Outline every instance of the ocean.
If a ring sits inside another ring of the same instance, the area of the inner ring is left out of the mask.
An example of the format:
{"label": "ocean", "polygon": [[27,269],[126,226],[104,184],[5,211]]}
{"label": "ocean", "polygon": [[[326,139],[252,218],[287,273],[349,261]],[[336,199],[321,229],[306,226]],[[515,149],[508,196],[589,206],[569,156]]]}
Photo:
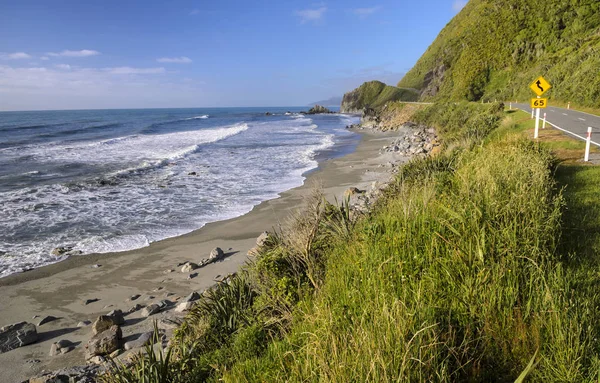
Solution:
{"label": "ocean", "polygon": [[60,261],[66,257],[51,254],[56,247],[72,247],[79,255],[124,251],[148,246],[152,242],[188,233],[209,223],[243,215],[263,201],[275,198],[282,192],[301,185],[307,172],[317,168],[319,161],[349,153],[357,144],[360,136],[345,129],[347,125],[359,122],[357,117],[343,114],[305,115],[299,113],[302,108],[199,108],[190,109],[94,110],[15,112],[0,112],[0,277]]}

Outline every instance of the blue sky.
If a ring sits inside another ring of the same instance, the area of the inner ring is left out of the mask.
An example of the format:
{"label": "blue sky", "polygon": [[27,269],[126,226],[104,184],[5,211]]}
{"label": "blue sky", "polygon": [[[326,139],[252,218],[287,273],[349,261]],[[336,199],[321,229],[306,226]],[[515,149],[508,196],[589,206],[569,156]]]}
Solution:
{"label": "blue sky", "polygon": [[210,1],[56,1],[0,0],[0,110],[245,106],[293,106],[341,95],[367,80],[378,79],[394,85],[423,53],[439,32],[464,5],[467,0],[377,1],[242,1],[232,0]]}

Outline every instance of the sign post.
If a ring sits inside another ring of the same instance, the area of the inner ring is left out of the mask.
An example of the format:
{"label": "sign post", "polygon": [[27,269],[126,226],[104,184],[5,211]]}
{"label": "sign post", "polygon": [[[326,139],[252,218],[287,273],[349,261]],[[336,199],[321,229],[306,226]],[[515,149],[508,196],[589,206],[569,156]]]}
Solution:
{"label": "sign post", "polygon": [[[533,110],[536,109],[536,120],[535,125],[534,138],[537,139],[539,130],[540,108],[547,108],[547,98],[541,98],[542,95],[552,87],[542,76],[540,76],[530,84],[530,89],[537,95],[537,99],[531,99],[532,117],[533,119]],[[544,118],[544,128],[545,126],[545,116]]]}

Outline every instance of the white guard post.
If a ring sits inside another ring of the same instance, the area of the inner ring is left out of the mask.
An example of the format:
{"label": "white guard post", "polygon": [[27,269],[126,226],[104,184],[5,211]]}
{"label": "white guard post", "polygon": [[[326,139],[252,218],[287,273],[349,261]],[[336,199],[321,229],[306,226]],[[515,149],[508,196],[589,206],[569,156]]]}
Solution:
{"label": "white guard post", "polygon": [[544,116],[543,120],[542,129],[545,129],[546,121],[546,112],[544,112]]}
{"label": "white guard post", "polygon": [[589,156],[591,140],[592,131],[592,127],[588,127],[587,134],[586,144],[585,151],[584,161],[587,162],[589,161]]}
{"label": "white guard post", "polygon": [[531,117],[533,120],[534,116],[534,108],[532,108]]}

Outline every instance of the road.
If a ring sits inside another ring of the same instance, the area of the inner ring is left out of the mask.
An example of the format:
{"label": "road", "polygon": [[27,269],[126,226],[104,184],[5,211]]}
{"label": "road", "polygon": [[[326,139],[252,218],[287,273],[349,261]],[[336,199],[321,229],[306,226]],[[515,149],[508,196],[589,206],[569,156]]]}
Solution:
{"label": "road", "polygon": [[[545,109],[540,109],[540,119],[542,118],[545,111],[547,115],[546,118],[547,123],[556,128],[580,139],[585,140],[587,133],[587,128],[592,126],[592,139],[591,143],[600,147],[600,116],[589,114],[584,112],[580,112],[570,109],[549,106]],[[513,103],[511,107],[520,109],[531,114],[531,109],[529,104]],[[540,130],[543,121],[540,120]]]}

